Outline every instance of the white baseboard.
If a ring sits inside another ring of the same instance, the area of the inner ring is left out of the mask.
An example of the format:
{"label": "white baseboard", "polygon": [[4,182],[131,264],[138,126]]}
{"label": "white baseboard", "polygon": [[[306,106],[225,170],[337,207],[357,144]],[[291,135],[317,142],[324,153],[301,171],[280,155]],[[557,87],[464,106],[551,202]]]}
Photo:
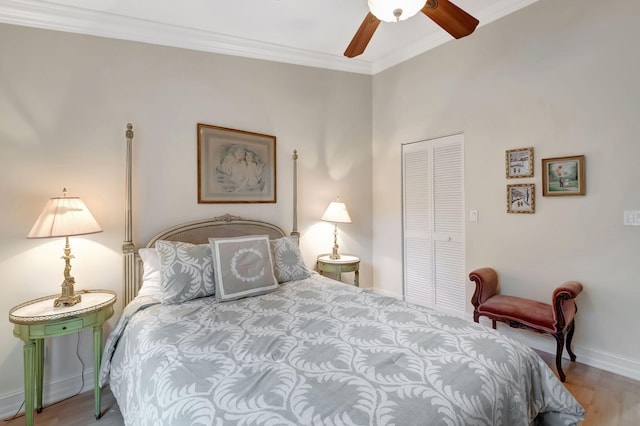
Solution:
{"label": "white baseboard", "polygon": [[376,288],[372,288],[368,290],[371,290],[376,293],[380,294],[384,296],[391,297],[398,299],[403,299],[403,298],[402,294],[399,294],[383,290]]}
{"label": "white baseboard", "polygon": [[[66,378],[50,383],[45,383],[43,389],[43,406],[45,407],[75,395],[81,393],[94,389],[94,384],[93,369],[87,369],[84,373],[84,384],[82,384],[82,378],[80,375]],[[21,389],[21,392],[0,396],[0,419],[7,419],[13,417],[20,409],[19,413],[24,413],[24,393]],[[35,422],[37,424],[37,416]]]}
{"label": "white baseboard", "polygon": [[[584,364],[632,379],[640,381],[640,361],[621,357],[621,356],[607,352],[591,350],[574,344],[572,349],[576,355],[576,362]],[[528,336],[526,332],[511,330],[509,334],[503,327],[503,332],[535,349],[555,355],[556,351],[556,343],[555,339],[549,336]],[[570,359],[565,349],[563,352],[563,358]],[[537,337],[544,338],[549,341],[539,341]]]}

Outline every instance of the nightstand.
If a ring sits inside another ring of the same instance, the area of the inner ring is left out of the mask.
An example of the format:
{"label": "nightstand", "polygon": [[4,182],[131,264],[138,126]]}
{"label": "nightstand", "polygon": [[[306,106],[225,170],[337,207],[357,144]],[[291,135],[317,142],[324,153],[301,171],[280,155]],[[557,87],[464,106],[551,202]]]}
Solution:
{"label": "nightstand", "polygon": [[27,302],[10,309],[9,318],[14,325],[13,335],[24,341],[23,353],[24,359],[25,405],[25,417],[27,426],[33,425],[34,417],[34,382],[37,401],[36,409],[38,413],[42,411],[43,379],[44,367],[44,339],[74,333],[89,327],[93,327],[94,347],[94,383],[95,415],[97,420],[101,415],[101,408],[99,378],[99,373],[102,355],[102,326],[114,313],[113,306],[116,300],[115,292],[108,290],[92,290],[75,292],[81,294],[81,301],[73,306],[53,307],[54,300],[60,295],[49,296]]}
{"label": "nightstand", "polygon": [[317,257],[317,269],[320,274],[327,272],[335,274],[340,282],[342,273],[350,272],[354,272],[354,285],[359,287],[359,270],[360,258],[352,255],[340,255],[340,259],[331,259],[329,254],[324,254]]}

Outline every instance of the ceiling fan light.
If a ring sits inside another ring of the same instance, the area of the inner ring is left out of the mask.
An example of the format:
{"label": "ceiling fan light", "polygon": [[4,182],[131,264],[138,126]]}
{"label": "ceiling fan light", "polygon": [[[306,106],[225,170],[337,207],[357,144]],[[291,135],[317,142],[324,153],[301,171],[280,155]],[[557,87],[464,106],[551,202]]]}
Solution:
{"label": "ceiling fan light", "polygon": [[426,4],[426,0],[368,0],[368,5],[371,13],[377,18],[382,21],[389,22],[395,22],[405,20],[417,14]]}

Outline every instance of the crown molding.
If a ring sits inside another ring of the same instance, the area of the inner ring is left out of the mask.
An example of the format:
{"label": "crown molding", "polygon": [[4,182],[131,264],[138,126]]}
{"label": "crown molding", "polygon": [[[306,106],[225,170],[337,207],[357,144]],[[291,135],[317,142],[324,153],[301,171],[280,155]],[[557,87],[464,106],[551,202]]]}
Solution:
{"label": "crown molding", "polygon": [[[425,52],[453,39],[444,32],[439,32],[419,42],[407,45],[382,58],[372,61],[316,52],[220,34],[115,14],[94,11],[34,0],[0,0],[0,21],[9,24],[146,43],[277,62],[371,75],[375,74]],[[539,0],[514,0],[502,2],[499,6],[484,11],[481,16],[477,16],[483,26],[514,11]]]}
{"label": "crown molding", "polygon": [[146,43],[236,56],[365,74],[372,74],[372,62],[361,60],[353,60],[340,56],[302,50],[275,44],[240,38],[203,30],[199,30],[120,15],[94,11],[39,1],[27,0],[0,0],[0,22],[16,25]]}

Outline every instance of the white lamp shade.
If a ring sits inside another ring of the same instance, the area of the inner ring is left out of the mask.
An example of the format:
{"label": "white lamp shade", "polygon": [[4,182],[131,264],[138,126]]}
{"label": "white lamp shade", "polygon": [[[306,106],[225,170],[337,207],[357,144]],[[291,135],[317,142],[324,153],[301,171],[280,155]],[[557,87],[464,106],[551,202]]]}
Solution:
{"label": "white lamp shade", "polygon": [[[368,0],[368,5],[371,12],[377,18],[382,21],[389,22],[393,22],[405,20],[417,14],[426,4],[426,0]],[[393,13],[398,10],[399,16]]]}
{"label": "white lamp shade", "polygon": [[102,232],[102,230],[84,203],[77,197],[57,197],[49,200],[29,233],[27,238],[39,238],[62,237],[95,233]]}
{"label": "white lamp shade", "polygon": [[322,216],[321,220],[329,222],[338,223],[350,223],[352,222],[345,204],[337,200],[330,203],[330,204]]}

